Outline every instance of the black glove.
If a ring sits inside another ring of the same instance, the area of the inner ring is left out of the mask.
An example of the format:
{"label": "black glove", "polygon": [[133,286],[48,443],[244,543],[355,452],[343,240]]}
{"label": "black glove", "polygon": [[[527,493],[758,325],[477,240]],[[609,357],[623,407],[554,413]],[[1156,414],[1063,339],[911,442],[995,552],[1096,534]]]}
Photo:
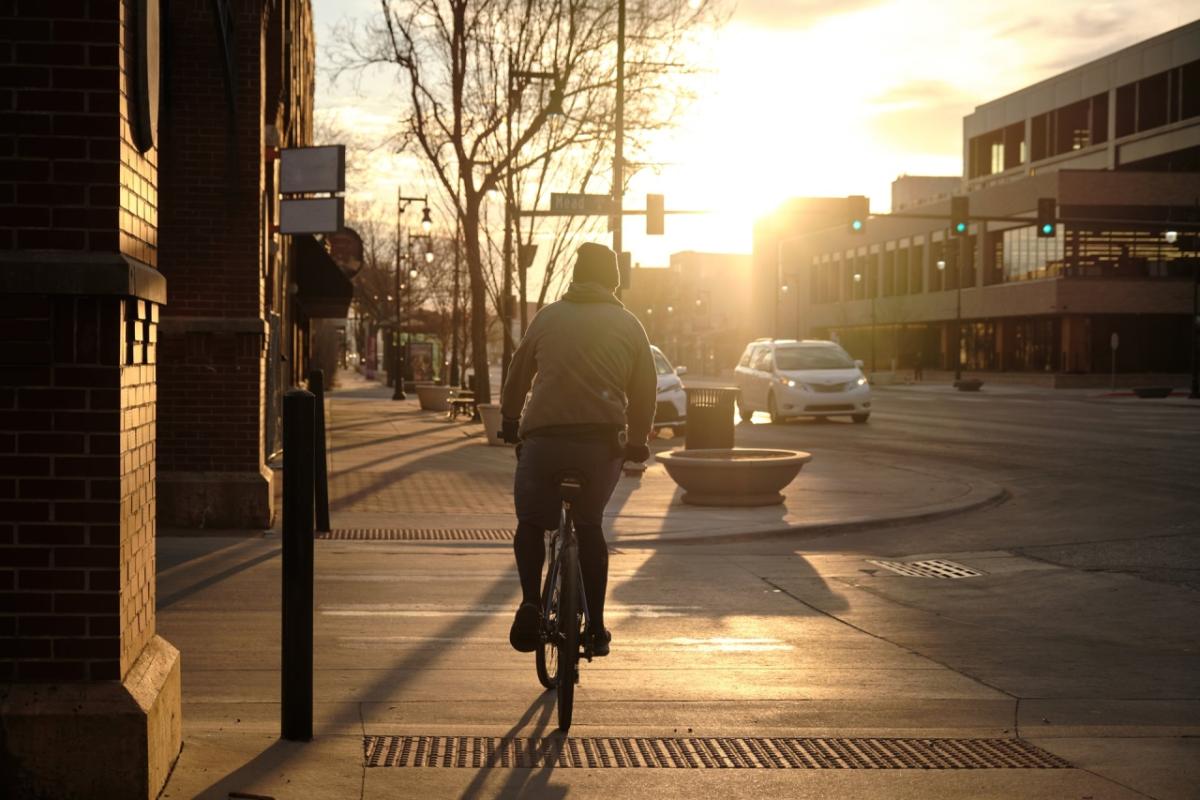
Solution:
{"label": "black glove", "polygon": [[502,421],[500,434],[503,441],[508,444],[516,444],[520,441],[519,432],[519,419],[512,419],[505,417]]}
{"label": "black glove", "polygon": [[650,455],[650,450],[646,444],[634,445],[636,444],[626,444],[624,452],[624,460],[630,462],[643,463],[649,459]]}

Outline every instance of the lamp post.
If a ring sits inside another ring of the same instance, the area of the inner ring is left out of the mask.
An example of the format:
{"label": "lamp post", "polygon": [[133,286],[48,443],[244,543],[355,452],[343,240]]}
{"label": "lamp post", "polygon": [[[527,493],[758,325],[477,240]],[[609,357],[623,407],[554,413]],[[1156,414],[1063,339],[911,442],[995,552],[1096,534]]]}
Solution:
{"label": "lamp post", "polygon": [[423,206],[421,226],[427,232],[432,228],[432,218],[427,197],[407,197],[402,195],[402,191],[398,186],[397,195],[395,276],[395,309],[396,323],[394,335],[394,350],[393,369],[395,376],[394,390],[392,400],[405,400],[406,396],[403,387],[403,376],[405,368],[405,362],[402,336],[401,265],[401,217],[409,202],[421,202]]}
{"label": "lamp post", "polygon": [[[870,370],[873,374],[876,370],[876,349],[875,345],[876,321],[876,310],[874,293],[870,297],[870,332],[869,336]],[[855,273],[853,277],[855,283],[863,285],[863,275],[860,273]],[[864,287],[869,292],[869,284]]]}
{"label": "lamp post", "polygon": [[[515,189],[511,161],[505,173],[503,255],[503,272],[500,311],[502,323],[502,384],[507,376],[507,371],[513,350],[512,315],[509,299],[512,293],[512,281],[514,246],[514,238],[519,239],[519,232],[515,238],[513,228],[518,216],[515,212]],[[506,153],[513,159],[513,116],[520,107],[521,94],[526,82],[533,80],[549,80],[553,83],[547,104],[542,113],[548,116],[563,115],[563,95],[557,71],[516,69],[513,58],[510,54],[508,68],[507,86],[508,107],[505,121],[506,135]],[[526,280],[522,270],[517,281],[521,294],[521,302],[525,303]]]}
{"label": "lamp post", "polygon": [[[961,267],[956,282],[956,314],[954,330],[954,366],[955,372],[954,379],[956,383],[961,379],[961,290]],[[937,260],[937,269],[943,274],[943,290],[946,268],[946,260]]]}

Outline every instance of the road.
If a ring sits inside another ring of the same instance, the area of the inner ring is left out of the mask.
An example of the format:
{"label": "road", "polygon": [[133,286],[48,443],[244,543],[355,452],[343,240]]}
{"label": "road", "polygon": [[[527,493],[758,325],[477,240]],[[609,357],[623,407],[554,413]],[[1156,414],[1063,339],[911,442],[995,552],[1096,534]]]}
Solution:
{"label": "road", "polygon": [[[231,790],[300,797],[683,797],[732,796],[928,798],[1200,798],[1200,556],[1199,552],[1200,413],[1196,409],[1109,403],[1041,392],[968,395],[900,388],[879,391],[870,424],[802,421],[738,426],[738,444],[848,453],[867,461],[982,476],[1005,485],[1012,496],[1001,505],[921,525],[703,546],[622,547],[611,553],[609,616],[614,635],[613,656],[583,666],[572,737],[606,737],[610,763],[618,738],[696,739],[821,737],[856,753],[839,763],[880,766],[887,755],[863,756],[878,738],[1020,739],[1071,765],[1045,769],[651,769],[488,765],[473,768],[382,766],[407,759],[404,737],[550,737],[554,726],[553,695],[540,691],[530,657],[510,651],[506,633],[519,592],[507,543],[318,542],[316,740],[308,746],[277,742],[278,693],[272,641],[277,629],[278,541],[251,540],[231,545],[251,568],[222,576],[201,592],[171,592],[171,575],[159,587],[171,604],[159,615],[162,633],[184,650],[186,751],[164,797],[226,797]],[[908,577],[876,562],[951,560],[981,574],[959,579]],[[363,737],[376,750],[381,766],[363,766]],[[429,748],[432,739],[409,739],[408,746]],[[456,738],[436,746],[475,746]],[[742,748],[774,748],[755,739]]]}

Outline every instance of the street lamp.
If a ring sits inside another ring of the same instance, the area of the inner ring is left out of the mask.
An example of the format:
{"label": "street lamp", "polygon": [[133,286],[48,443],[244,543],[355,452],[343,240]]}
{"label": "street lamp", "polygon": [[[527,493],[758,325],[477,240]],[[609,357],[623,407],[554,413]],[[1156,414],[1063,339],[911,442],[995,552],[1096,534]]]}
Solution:
{"label": "street lamp", "polygon": [[[870,370],[873,374],[876,370],[876,348],[875,344],[876,322],[876,314],[875,297],[873,292],[870,297],[870,334],[869,338],[870,360]],[[855,283],[863,285],[863,275],[860,273],[855,273],[853,277]]]}
{"label": "street lamp", "polygon": [[[563,114],[563,93],[560,76],[556,71],[516,69],[514,57],[510,54],[508,62],[507,88],[508,106],[505,121],[506,158],[511,159],[504,169],[505,188],[504,195],[504,229],[502,251],[503,273],[501,291],[500,315],[502,322],[502,383],[507,377],[507,372],[513,349],[512,312],[508,300],[512,293],[512,276],[514,264],[514,238],[519,240],[519,225],[516,237],[513,230],[514,223],[518,221],[512,163],[515,158],[513,150],[513,119],[515,111],[520,109],[522,91],[532,80],[546,80],[552,83],[547,103],[541,112],[546,116],[559,116]],[[525,322],[526,271],[518,270],[518,287],[521,298],[521,322]]]}
{"label": "street lamp", "polygon": [[[961,289],[961,271],[956,284],[956,311],[954,345],[954,356],[955,370],[954,379],[956,383],[961,380]],[[944,291],[946,264],[945,260],[937,260],[937,268],[942,274],[942,287]]]}
{"label": "street lamp", "polygon": [[395,347],[395,353],[393,363],[395,374],[393,400],[405,400],[406,396],[403,387],[403,374],[405,370],[405,362],[402,338],[401,259],[401,217],[408,203],[421,202],[423,206],[421,226],[427,232],[432,228],[432,218],[427,197],[407,197],[402,194],[402,190],[398,186],[397,195],[395,276],[395,312],[396,322],[393,340]]}

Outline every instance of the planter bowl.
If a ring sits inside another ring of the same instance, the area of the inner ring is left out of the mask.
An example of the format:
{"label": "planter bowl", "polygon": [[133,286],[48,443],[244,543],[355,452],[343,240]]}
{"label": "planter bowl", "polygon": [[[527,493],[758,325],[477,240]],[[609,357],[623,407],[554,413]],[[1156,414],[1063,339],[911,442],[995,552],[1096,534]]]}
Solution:
{"label": "planter bowl", "polygon": [[448,402],[451,392],[451,386],[423,385],[417,385],[417,393],[421,410],[444,412],[450,408]]}
{"label": "planter bowl", "polygon": [[1174,387],[1136,387],[1132,390],[1137,397],[1145,399],[1156,399],[1169,397]]}
{"label": "planter bowl", "polygon": [[662,463],[670,477],[684,490],[683,502],[693,505],[741,507],[780,504],[785,500],[781,492],[813,457],[810,453],[800,451],[732,448],[716,449],[676,450],[656,455],[656,459]]}
{"label": "planter bowl", "polygon": [[494,446],[510,446],[501,439],[501,407],[497,404],[481,404],[477,406],[484,428],[486,445]]}

